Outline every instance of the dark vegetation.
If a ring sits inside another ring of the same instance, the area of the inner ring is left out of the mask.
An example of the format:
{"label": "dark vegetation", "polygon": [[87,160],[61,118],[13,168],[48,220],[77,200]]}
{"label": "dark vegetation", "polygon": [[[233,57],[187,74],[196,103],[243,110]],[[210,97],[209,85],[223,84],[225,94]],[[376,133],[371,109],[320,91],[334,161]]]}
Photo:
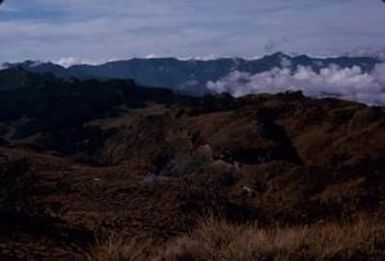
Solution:
{"label": "dark vegetation", "polygon": [[130,80],[86,81],[56,78],[51,75],[35,75],[18,68],[0,72],[0,259],[10,260],[25,259],[52,260],[84,259],[97,260],[374,260],[384,260],[385,178],[383,168],[385,157],[385,109],[332,99],[309,99],[298,92],[273,95],[252,95],[237,99],[224,95],[194,98],[177,95],[166,89],[142,88]]}

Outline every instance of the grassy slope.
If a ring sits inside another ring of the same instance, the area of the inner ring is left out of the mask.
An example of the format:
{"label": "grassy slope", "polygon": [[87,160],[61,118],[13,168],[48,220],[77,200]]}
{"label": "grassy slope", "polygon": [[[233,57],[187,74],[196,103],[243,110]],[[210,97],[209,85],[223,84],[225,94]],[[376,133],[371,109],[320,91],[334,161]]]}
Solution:
{"label": "grassy slope", "polygon": [[[107,260],[123,252],[125,257],[138,254],[137,260],[143,257],[142,249],[156,253],[153,257],[184,260],[189,255],[193,260],[238,259],[304,259],[379,258],[383,256],[383,225],[385,202],[383,165],[385,154],[385,112],[383,108],[371,108],[359,104],[329,99],[313,100],[296,93],[250,96],[236,99],[226,96],[191,98],[176,96],[165,90],[143,90],[134,86],[132,82],[68,82],[49,78],[31,89],[6,91],[2,99],[12,99],[0,106],[10,112],[1,114],[0,167],[2,193],[0,203],[1,219],[0,252],[5,258],[85,258],[88,252],[90,258],[103,257]],[[94,239],[111,234],[115,235],[106,241]],[[201,221],[210,212],[215,218]],[[21,101],[26,101],[37,106],[32,109]],[[56,104],[48,113],[45,108],[51,104]],[[15,107],[12,98],[17,100],[21,107]],[[53,99],[46,103],[47,94]],[[57,87],[49,89],[52,83]]]}

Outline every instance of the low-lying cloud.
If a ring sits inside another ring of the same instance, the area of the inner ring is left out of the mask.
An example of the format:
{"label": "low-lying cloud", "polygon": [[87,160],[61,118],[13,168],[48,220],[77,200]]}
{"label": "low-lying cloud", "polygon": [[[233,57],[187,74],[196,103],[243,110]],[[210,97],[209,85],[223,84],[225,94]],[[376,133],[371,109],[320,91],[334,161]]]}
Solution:
{"label": "low-lying cloud", "polygon": [[235,71],[223,78],[217,81],[210,81],[207,85],[208,89],[217,93],[228,93],[236,97],[254,93],[269,93],[273,94],[293,90],[301,90],[305,95],[313,97],[336,97],[347,100],[355,101],[372,105],[385,105],[385,63],[377,65],[370,73],[363,72],[360,67],[356,66],[349,68],[340,68],[334,65],[322,69],[318,72],[308,67],[300,66],[294,71],[289,68],[275,68],[271,70],[253,75],[245,72]]}
{"label": "low-lying cloud", "polygon": [[64,57],[56,61],[53,62],[55,63],[66,68],[68,68],[74,65],[85,64],[85,63],[82,59],[74,57]]}

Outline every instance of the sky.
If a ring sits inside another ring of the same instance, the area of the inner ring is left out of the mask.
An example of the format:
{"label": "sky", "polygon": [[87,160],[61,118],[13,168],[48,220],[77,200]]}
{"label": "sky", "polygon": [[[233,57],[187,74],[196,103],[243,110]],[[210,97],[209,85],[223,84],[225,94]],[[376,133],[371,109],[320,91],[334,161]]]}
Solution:
{"label": "sky", "polygon": [[205,59],[223,56],[235,56],[247,58],[257,57],[277,51],[318,55],[339,55],[345,53],[357,53],[374,52],[385,49],[385,4],[378,0],[195,0],[43,0],[5,0],[0,7],[0,62],[11,62],[27,60],[56,61],[63,64],[68,64],[84,62],[93,63],[136,57],[192,57]]}

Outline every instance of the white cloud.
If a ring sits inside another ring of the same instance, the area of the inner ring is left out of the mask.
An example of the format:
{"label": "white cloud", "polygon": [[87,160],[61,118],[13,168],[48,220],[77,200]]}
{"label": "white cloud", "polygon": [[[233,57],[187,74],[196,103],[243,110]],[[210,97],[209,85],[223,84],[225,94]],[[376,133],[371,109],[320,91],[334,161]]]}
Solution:
{"label": "white cloud", "polygon": [[313,97],[333,97],[365,103],[371,105],[385,105],[385,64],[378,64],[372,72],[368,73],[363,72],[360,67],[356,66],[349,68],[340,68],[336,65],[321,69],[318,73],[307,67],[300,67],[294,72],[287,68],[280,69],[276,68],[269,71],[253,75],[243,72],[236,71],[231,73],[219,81],[213,82],[212,81],[207,84],[208,89],[218,93],[226,92],[236,97],[242,96],[252,93],[277,93],[292,90],[299,90],[303,91],[305,95]]}
{"label": "white cloud", "polygon": [[384,61],[385,61],[385,45],[373,45],[371,46],[362,46],[355,48],[353,48],[353,50],[347,52],[345,55],[353,57],[356,56],[365,56],[376,57],[381,60]]}
{"label": "white cloud", "polygon": [[83,64],[85,63],[82,59],[74,57],[65,57],[60,59],[57,61],[55,61],[53,62],[66,68],[67,68],[74,65]]}
{"label": "white cloud", "polygon": [[290,67],[292,64],[291,60],[285,57],[282,57],[281,60],[281,67],[286,68],[286,67]]}

